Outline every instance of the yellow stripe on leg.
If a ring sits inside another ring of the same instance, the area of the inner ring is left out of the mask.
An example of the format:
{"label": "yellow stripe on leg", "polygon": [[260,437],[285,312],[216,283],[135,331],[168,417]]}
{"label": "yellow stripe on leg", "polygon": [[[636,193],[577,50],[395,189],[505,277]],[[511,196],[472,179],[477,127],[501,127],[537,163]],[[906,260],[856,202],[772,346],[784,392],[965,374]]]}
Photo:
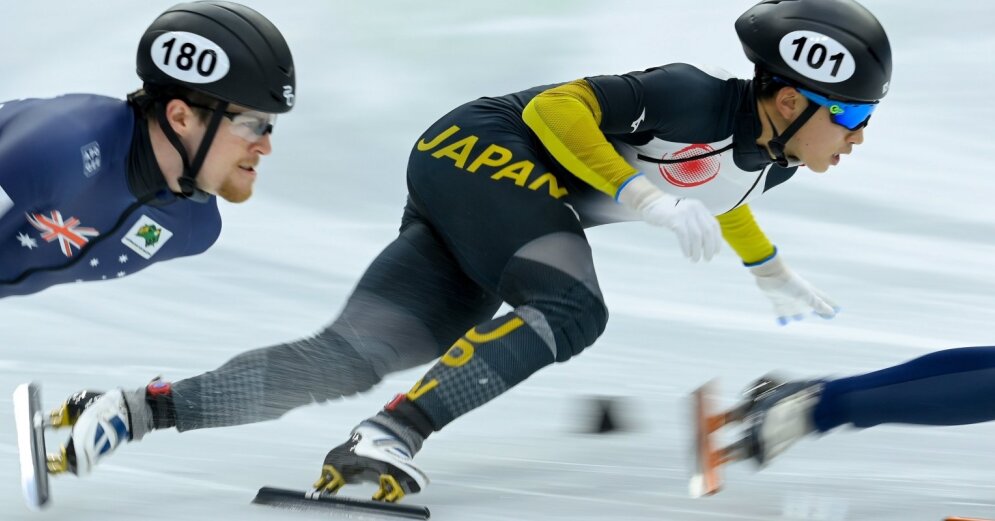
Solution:
{"label": "yellow stripe on leg", "polygon": [[475,327],[468,331],[465,337],[470,341],[476,343],[483,343],[495,340],[504,336],[510,333],[523,325],[524,321],[520,317],[515,317],[491,332],[482,334],[477,332]]}

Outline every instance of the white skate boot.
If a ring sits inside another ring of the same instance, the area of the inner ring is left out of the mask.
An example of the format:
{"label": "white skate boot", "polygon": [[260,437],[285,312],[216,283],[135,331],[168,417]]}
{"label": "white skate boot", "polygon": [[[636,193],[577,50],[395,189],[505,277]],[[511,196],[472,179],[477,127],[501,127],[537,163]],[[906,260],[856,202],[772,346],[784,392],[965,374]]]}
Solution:
{"label": "white skate boot", "polygon": [[331,450],[325,458],[321,476],[314,484],[315,493],[334,494],[344,485],[365,482],[379,483],[380,487],[373,497],[374,500],[396,502],[406,495],[420,492],[429,482],[428,476],[415,466],[412,461],[414,451],[406,443],[383,427],[365,420],[353,430],[348,441]]}
{"label": "white skate boot", "polygon": [[110,454],[123,443],[131,440],[130,412],[122,390],[117,389],[102,394],[89,391],[78,393],[72,397],[61,407],[52,412],[51,417],[53,427],[72,427],[69,442],[62,446],[59,453],[48,455],[47,463],[49,472],[55,474],[70,472],[82,477],[90,473],[100,460]]}
{"label": "white skate boot", "polygon": [[747,435],[744,440],[747,452],[759,465],[764,466],[800,439],[814,432],[814,409],[819,400],[824,381],[820,380],[785,382],[769,375],[761,378],[745,392],[749,404],[743,422],[747,427]]}

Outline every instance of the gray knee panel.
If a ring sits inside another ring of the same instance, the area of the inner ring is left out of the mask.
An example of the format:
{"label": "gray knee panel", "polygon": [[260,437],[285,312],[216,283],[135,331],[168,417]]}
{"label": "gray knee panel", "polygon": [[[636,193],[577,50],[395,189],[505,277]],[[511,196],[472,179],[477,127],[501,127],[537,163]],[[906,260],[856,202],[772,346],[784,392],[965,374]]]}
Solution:
{"label": "gray knee panel", "polygon": [[594,342],[604,331],[608,318],[608,311],[598,284],[590,248],[585,238],[574,233],[563,232],[548,235],[531,242],[520,249],[509,263],[502,280],[502,295],[516,307],[515,311],[550,347],[556,361],[562,362],[579,353]]}

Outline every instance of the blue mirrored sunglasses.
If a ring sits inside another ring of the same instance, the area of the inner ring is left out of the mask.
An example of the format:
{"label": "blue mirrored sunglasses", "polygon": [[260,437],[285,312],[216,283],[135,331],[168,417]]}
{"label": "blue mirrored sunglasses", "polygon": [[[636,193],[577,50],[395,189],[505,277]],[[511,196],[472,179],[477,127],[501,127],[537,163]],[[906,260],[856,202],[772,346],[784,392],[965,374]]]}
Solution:
{"label": "blue mirrored sunglasses", "polygon": [[831,120],[835,123],[844,127],[851,131],[856,131],[866,126],[871,115],[877,106],[877,102],[869,103],[849,103],[830,99],[803,88],[795,87],[795,89],[812,102],[827,108],[830,114]]}

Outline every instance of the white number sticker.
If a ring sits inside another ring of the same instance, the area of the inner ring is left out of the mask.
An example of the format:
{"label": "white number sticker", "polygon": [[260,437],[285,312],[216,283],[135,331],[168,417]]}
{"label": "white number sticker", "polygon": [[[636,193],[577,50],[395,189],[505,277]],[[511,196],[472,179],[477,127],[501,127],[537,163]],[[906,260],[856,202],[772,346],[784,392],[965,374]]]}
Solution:
{"label": "white number sticker", "polygon": [[827,83],[838,83],[848,79],[855,73],[855,61],[849,50],[837,41],[829,37],[813,31],[794,31],[784,36],[780,41],[779,48],[782,59],[794,70],[804,76],[817,81]]}
{"label": "white number sticker", "polygon": [[200,84],[214,82],[224,77],[229,72],[230,62],[226,54],[217,44],[197,34],[176,31],[164,33],[156,38],[151,47],[152,60],[158,68],[171,77],[184,82]]}

